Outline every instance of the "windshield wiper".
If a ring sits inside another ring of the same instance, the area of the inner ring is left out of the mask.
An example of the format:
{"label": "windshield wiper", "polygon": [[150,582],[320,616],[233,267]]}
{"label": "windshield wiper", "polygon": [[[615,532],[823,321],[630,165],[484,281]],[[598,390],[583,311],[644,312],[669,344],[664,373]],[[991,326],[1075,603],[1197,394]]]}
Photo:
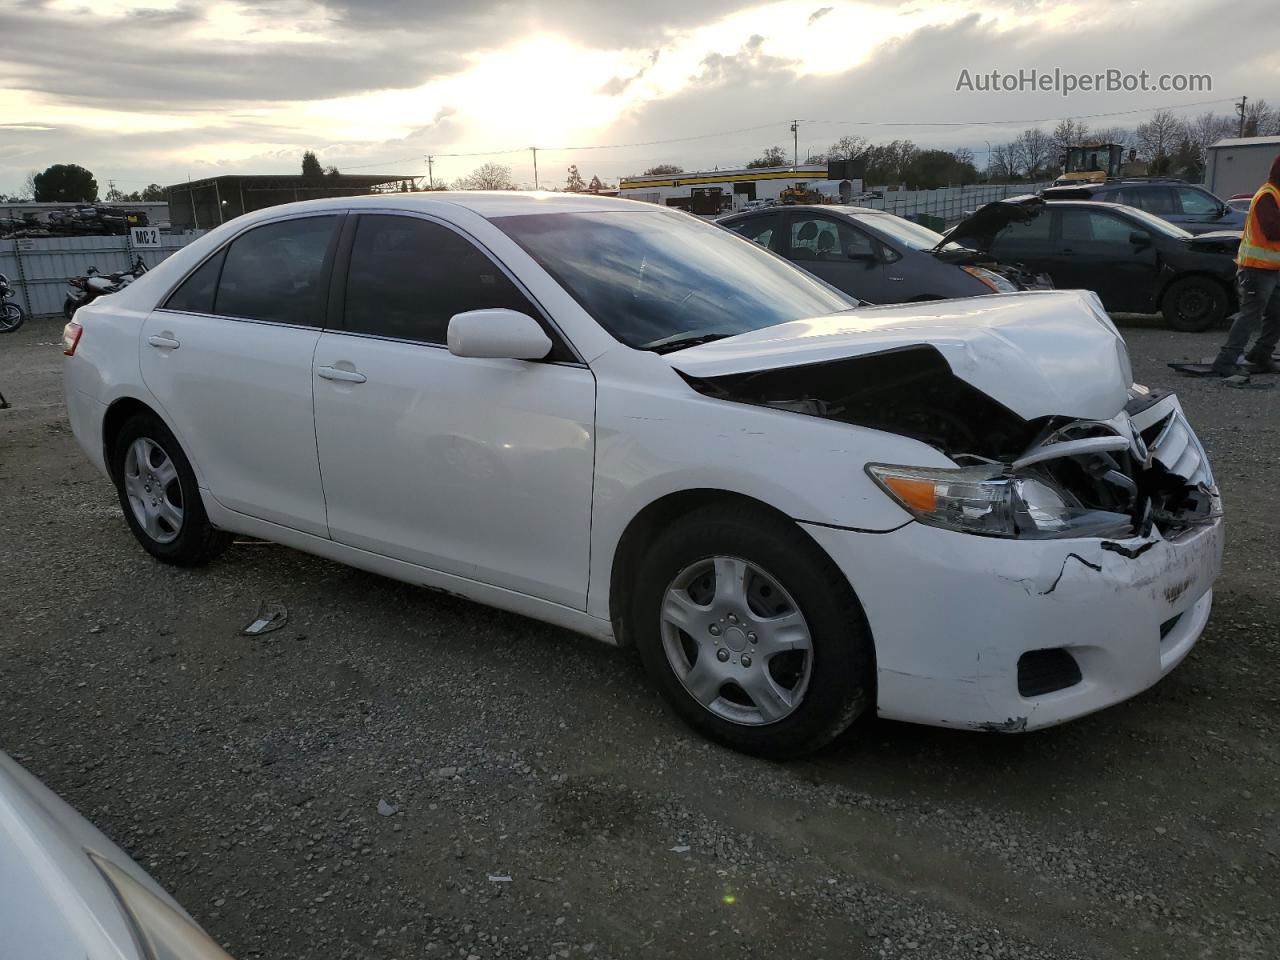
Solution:
{"label": "windshield wiper", "polygon": [[721,333],[709,333],[683,337],[667,340],[662,340],[646,345],[641,349],[646,349],[656,353],[663,354],[727,338],[733,334]]}

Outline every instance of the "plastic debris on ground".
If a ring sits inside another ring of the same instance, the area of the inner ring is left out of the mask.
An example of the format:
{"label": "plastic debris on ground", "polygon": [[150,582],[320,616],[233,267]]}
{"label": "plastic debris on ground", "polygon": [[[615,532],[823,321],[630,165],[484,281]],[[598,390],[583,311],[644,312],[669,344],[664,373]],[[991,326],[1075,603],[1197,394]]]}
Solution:
{"label": "plastic debris on ground", "polygon": [[249,636],[256,636],[271,632],[284,626],[288,619],[288,613],[286,608],[282,603],[275,601],[265,601],[260,606],[255,618],[243,629],[242,634]]}

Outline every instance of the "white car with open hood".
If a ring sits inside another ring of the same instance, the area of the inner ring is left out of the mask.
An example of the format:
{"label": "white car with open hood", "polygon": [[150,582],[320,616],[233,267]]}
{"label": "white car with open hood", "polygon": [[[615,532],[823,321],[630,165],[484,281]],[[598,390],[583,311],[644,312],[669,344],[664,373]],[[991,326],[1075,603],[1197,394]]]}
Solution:
{"label": "white car with open hood", "polygon": [[219,226],[122,291],[81,310],[66,330],[66,399],[80,445],[117,488],[127,521],[144,547],[161,560],[190,565],[212,559],[234,533],[261,537],[389,576],[452,592],[614,642],[636,645],[658,690],[686,720],[714,739],[765,756],[793,756],[829,741],[870,708],[885,717],[984,730],[1022,731],[1057,723],[1122,701],[1155,683],[1187,654],[1206,625],[1224,540],[1220,500],[1207,460],[1175,397],[1133,385],[1125,344],[1092,293],[1033,292],[887,307],[864,307],[749,241],[676,211],[609,198],[508,193],[383,195],[273,207]]}

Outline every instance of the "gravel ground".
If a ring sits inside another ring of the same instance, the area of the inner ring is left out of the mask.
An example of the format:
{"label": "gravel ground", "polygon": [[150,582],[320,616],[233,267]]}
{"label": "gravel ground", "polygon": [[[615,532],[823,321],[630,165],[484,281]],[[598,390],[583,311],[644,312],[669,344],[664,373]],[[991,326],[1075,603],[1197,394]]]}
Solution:
{"label": "gravel ground", "polygon": [[[61,402],[59,324],[41,320],[0,339],[0,388],[14,406],[0,415],[0,744],[130,852],[237,958],[703,957],[838,958],[1272,958],[1280,951],[1280,845],[1277,818],[1280,747],[1277,436],[1280,394],[1174,377],[1164,362],[1212,354],[1221,334],[1173,334],[1136,319],[1125,326],[1139,380],[1176,386],[1213,459],[1230,515],[1226,566],[1210,628],[1190,658],[1164,682],[1129,703],[1057,729],[1007,738],[866,720],[814,759],[779,766],[734,754],[695,738],[657,702],[632,652],[270,545],[238,545],[206,570],[178,570],[155,563],[131,540],[112,491],[75,447]],[[256,639],[238,635],[263,599],[288,605],[288,626]]]}

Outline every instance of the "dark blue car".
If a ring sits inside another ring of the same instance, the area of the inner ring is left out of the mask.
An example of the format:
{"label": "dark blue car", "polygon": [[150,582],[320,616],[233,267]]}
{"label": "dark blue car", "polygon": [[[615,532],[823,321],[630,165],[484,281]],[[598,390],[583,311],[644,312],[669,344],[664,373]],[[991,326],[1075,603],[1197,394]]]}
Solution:
{"label": "dark blue car", "polygon": [[1232,208],[1202,186],[1170,178],[1112,180],[1095,184],[1082,184],[1046,188],[1042,194],[1046,200],[1089,200],[1122,204],[1145,211],[1173,223],[1194,234],[1226,230],[1243,230],[1246,212]]}

